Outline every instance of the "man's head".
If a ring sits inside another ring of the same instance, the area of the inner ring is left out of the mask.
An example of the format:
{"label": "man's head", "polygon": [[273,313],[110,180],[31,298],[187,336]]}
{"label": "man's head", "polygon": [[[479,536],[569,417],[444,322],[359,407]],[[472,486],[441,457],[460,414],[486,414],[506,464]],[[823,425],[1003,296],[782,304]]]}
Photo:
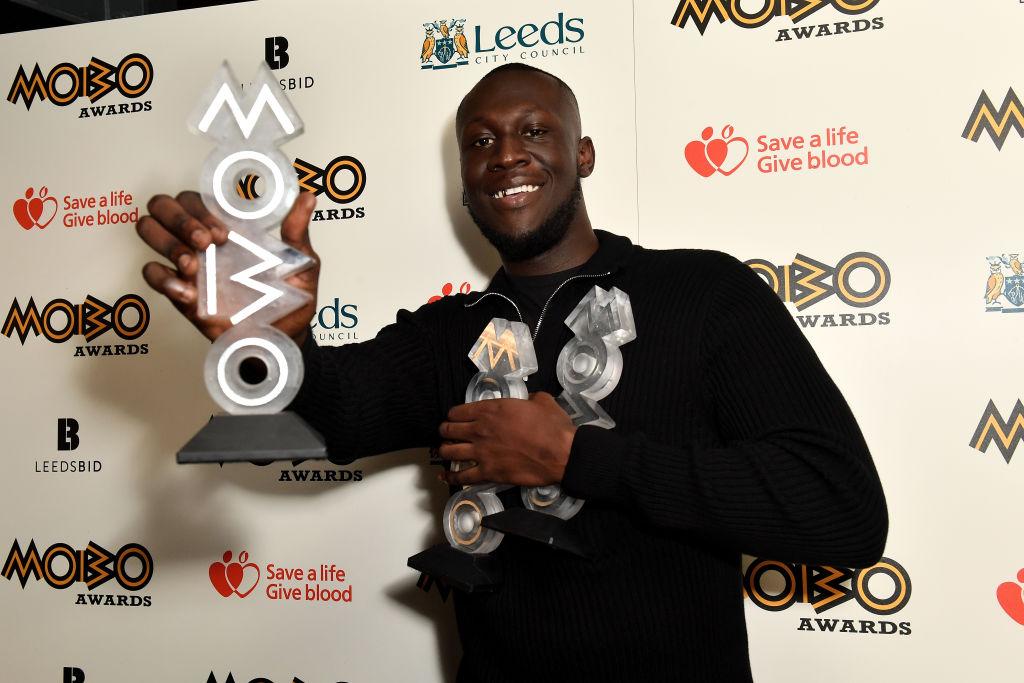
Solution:
{"label": "man's head", "polygon": [[591,175],[594,163],[594,148],[589,138],[581,138],[580,116],[575,96],[569,86],[553,75],[521,63],[512,63],[494,69],[482,78],[460,103],[456,118],[456,133],[460,151],[461,172],[470,214],[482,232],[507,262],[525,261],[540,255],[559,243],[574,226],[590,227],[585,211],[580,205],[582,194],[579,179]]}

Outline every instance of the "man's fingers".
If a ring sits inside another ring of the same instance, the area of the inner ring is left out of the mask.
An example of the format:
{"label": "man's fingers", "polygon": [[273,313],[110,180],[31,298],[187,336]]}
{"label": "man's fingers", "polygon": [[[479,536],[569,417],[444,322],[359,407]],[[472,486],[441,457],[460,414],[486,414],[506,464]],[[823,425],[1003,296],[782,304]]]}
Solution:
{"label": "man's fingers", "polygon": [[194,306],[197,296],[196,288],[192,284],[178,278],[175,272],[163,265],[155,262],[150,262],[144,265],[142,273],[145,280],[150,287],[168,297],[171,301],[184,307]]}
{"label": "man's fingers", "polygon": [[282,241],[309,256],[315,257],[309,236],[309,225],[316,202],[315,197],[310,192],[301,192],[294,204],[282,223],[281,232]]}
{"label": "man's fingers", "polygon": [[438,449],[439,456],[444,459],[455,462],[466,462],[475,461],[475,445],[468,443],[444,443]]}
{"label": "man's fingers", "polygon": [[457,486],[470,485],[487,481],[482,475],[478,466],[459,471],[449,471],[443,474],[442,479],[450,485]]}
{"label": "man's fingers", "polygon": [[456,441],[472,441],[477,434],[472,422],[453,422],[447,421],[440,424],[439,431],[440,435],[445,439]]}
{"label": "man's fingers", "polygon": [[490,399],[492,400],[477,401],[463,404],[452,407],[448,412],[447,417],[449,421],[458,422],[470,422],[478,419],[483,415],[490,414],[494,411],[500,409],[500,404],[505,401],[518,399]]}
{"label": "man's fingers", "polygon": [[177,195],[176,200],[187,212],[198,219],[208,228],[215,243],[220,245],[227,241],[228,230],[221,221],[208,211],[199,193],[192,191],[183,191]]}
{"label": "man's fingers", "polygon": [[141,217],[136,226],[138,233],[145,243],[176,265],[179,271],[186,276],[194,276],[198,269],[198,263],[194,251],[168,232],[158,221],[148,215]]}
{"label": "man's fingers", "polygon": [[182,242],[197,250],[203,250],[214,241],[209,227],[183,208],[179,202],[166,195],[155,195],[147,205],[150,214],[157,221],[171,234]]}

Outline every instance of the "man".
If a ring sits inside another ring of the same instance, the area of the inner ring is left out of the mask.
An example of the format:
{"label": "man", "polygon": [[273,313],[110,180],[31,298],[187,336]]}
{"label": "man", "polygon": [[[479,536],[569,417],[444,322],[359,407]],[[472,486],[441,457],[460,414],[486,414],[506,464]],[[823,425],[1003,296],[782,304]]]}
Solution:
{"label": "man", "polygon": [[[458,594],[454,603],[464,652],[459,681],[579,680],[592,681],[750,681],[741,584],[741,553],[801,562],[868,567],[880,558],[888,522],[882,490],[862,436],[845,402],[778,298],[746,266],[724,254],[699,250],[649,251],[623,237],[592,230],[579,183],[595,169],[595,145],[582,135],[576,99],[567,85],[547,73],[515,63],[491,71],[463,98],[456,121],[462,177],[471,214],[504,263],[484,293],[452,296],[408,313],[369,342],[318,350],[307,331],[314,303],[277,324],[303,346],[307,378],[293,407],[324,434],[333,456],[345,459],[439,442],[442,457],[477,465],[444,476],[453,486],[485,481],[526,486],[556,484],[587,503],[568,525],[594,552],[588,560],[509,536],[494,554],[503,564],[504,584],[493,594]],[[592,286],[617,287],[629,294],[639,337],[624,347],[621,383],[600,404],[618,424],[614,430],[575,426],[551,397],[561,391],[554,370],[560,349],[574,336],[562,321]],[[138,228],[144,240],[177,265],[177,272],[155,262],[145,265],[144,276],[211,339],[224,330],[195,316],[196,251],[227,235],[192,192],[177,197],[155,196]],[[465,388],[477,370],[465,355],[491,317],[527,321],[532,331],[540,370],[529,378],[530,400],[494,400],[462,405]],[[314,202],[304,194],[281,226],[283,240],[312,256],[307,226]],[[315,297],[317,270],[292,280]]]}

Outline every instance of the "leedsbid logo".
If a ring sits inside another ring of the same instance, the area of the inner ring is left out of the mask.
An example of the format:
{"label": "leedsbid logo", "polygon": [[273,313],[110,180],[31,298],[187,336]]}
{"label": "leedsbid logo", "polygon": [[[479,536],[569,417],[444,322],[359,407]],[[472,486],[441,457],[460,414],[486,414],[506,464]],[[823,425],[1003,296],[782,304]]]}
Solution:
{"label": "leedsbid logo", "polygon": [[260,579],[260,569],[258,565],[249,561],[249,555],[245,550],[239,554],[238,561],[232,561],[233,551],[225,551],[222,557],[223,561],[212,563],[209,568],[209,577],[213,586],[222,597],[229,597],[233,595],[244,598],[251,594],[258,584]]}

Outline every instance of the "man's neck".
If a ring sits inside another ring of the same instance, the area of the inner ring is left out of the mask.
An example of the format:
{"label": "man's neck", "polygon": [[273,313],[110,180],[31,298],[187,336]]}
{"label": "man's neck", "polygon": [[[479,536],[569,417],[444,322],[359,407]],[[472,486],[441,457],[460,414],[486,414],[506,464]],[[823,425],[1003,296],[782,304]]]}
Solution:
{"label": "man's neck", "polygon": [[511,276],[533,276],[549,274],[571,269],[586,263],[597,250],[599,245],[597,237],[592,228],[584,207],[581,205],[576,217],[570,226],[562,240],[550,249],[534,258],[521,261],[510,262],[502,260],[505,271]]}

